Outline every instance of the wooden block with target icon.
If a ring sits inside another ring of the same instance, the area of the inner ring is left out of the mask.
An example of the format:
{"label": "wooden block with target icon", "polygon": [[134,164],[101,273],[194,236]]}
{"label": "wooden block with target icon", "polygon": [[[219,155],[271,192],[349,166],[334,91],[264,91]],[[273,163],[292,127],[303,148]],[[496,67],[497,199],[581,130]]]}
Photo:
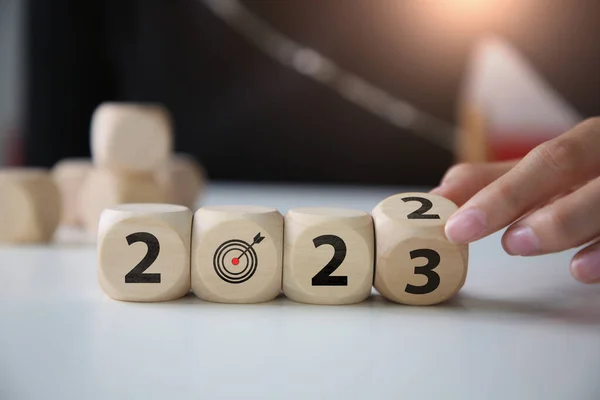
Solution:
{"label": "wooden block with target icon", "polygon": [[191,270],[192,290],[199,298],[209,301],[227,303],[256,303],[269,301],[281,294],[283,247],[283,216],[274,208],[250,206],[213,206],[201,208],[195,213],[192,234],[192,255]]}
{"label": "wooden block with target icon", "polygon": [[433,305],[444,301],[455,295],[462,287],[466,280],[468,260],[468,245],[454,245],[446,239],[444,229],[447,219],[458,209],[454,203],[442,197],[423,193],[404,193],[387,198],[376,206],[372,213],[375,225],[377,249],[376,269],[374,286],[383,296],[397,303],[413,305]]}

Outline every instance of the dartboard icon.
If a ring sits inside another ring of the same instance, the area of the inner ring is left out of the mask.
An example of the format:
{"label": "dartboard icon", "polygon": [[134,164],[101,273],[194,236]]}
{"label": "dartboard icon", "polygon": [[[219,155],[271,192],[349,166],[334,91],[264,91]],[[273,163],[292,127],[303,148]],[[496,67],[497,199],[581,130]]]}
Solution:
{"label": "dartboard icon", "polygon": [[254,238],[252,243],[250,244],[245,241],[237,239],[231,239],[221,244],[216,250],[213,257],[213,263],[214,269],[217,274],[223,281],[234,284],[242,283],[250,279],[254,274],[258,267],[258,256],[253,246],[262,242],[264,238],[259,232]]}

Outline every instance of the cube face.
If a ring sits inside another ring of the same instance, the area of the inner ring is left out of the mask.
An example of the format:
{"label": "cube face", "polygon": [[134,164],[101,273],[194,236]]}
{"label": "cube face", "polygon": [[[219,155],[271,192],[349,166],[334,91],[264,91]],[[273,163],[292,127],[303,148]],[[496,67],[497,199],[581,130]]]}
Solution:
{"label": "cube face", "polygon": [[96,234],[98,227],[98,223],[101,212],[105,209],[119,204],[128,203],[161,203],[166,201],[167,197],[164,188],[159,186],[152,176],[139,176],[117,175],[113,174],[109,171],[99,169],[95,169],[88,174],[82,186],[78,197],[77,212],[84,226],[92,234]]}
{"label": "cube face", "polygon": [[38,235],[34,232],[38,230],[36,218],[35,206],[24,189],[14,182],[0,182],[0,242],[15,243],[27,241],[27,238]]}
{"label": "cube face", "polygon": [[117,172],[132,173],[147,173],[152,172],[166,162],[172,147],[172,135],[169,117],[167,111],[158,105],[144,104],[110,103],[104,103],[97,108],[92,119],[92,151],[94,155],[94,161],[97,166]]}
{"label": "cube face", "polygon": [[197,199],[204,185],[204,174],[201,167],[191,156],[187,156],[183,154],[178,154],[171,157],[169,161],[156,172],[155,177],[158,184],[164,189],[168,196],[169,203],[183,205],[193,209]]}
{"label": "cube face", "polygon": [[0,174],[0,241],[8,243],[36,243],[50,241],[59,223],[61,212],[60,195],[47,170],[35,168],[15,168],[3,170]]}
{"label": "cube face", "polygon": [[283,237],[283,217],[275,209],[263,208],[254,209],[242,207],[205,207],[195,213],[192,240],[192,291],[200,298],[208,301],[230,303],[254,303],[272,300],[281,293]]}
{"label": "cube face", "polygon": [[283,290],[286,296],[294,301],[317,304],[350,304],[364,301],[371,292],[373,278],[374,256],[374,236],[372,218],[367,214],[359,211],[321,208],[292,209],[286,216],[284,254]]}
{"label": "cube face", "polygon": [[444,228],[446,222],[457,208],[452,202],[442,197],[423,193],[404,193],[389,198],[380,203],[373,211],[376,233],[377,251],[376,270],[374,283],[375,287],[383,296],[398,303],[414,305],[430,305],[442,302],[450,298],[462,288],[466,279],[468,260],[468,245],[457,246],[450,243],[445,237]]}
{"label": "cube face", "polygon": [[99,230],[98,249],[98,279],[103,290],[111,297],[118,300],[133,301],[165,301],[180,298],[190,291],[190,238],[192,215],[188,208],[171,205],[141,205],[122,205],[111,208],[102,213]]}
{"label": "cube face", "polygon": [[62,204],[62,213],[61,222],[66,225],[73,226],[77,226],[81,224],[81,220],[78,211],[78,199],[81,188],[87,176],[91,171],[93,167],[91,160],[87,159],[65,159],[56,164],[52,172],[52,177],[58,188],[60,193]]}
{"label": "cube face", "polygon": [[440,303],[450,298],[462,288],[466,278],[466,253],[459,247],[442,240],[414,238],[399,242],[386,253],[379,255],[377,262],[377,273],[375,279],[375,286],[379,292],[387,298],[399,303],[415,305],[427,305]]}

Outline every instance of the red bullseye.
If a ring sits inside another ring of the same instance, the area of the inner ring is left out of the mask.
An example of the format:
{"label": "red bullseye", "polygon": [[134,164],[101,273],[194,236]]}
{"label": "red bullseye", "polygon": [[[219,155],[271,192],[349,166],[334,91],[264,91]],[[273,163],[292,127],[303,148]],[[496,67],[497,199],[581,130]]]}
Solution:
{"label": "red bullseye", "polygon": [[239,263],[239,259],[237,258],[233,258],[232,261],[231,261],[234,266],[237,266]]}

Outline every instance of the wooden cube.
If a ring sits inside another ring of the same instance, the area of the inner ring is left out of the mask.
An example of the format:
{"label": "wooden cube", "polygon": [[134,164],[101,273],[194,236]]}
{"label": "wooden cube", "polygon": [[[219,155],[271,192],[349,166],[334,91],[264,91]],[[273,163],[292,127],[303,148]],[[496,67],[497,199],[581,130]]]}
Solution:
{"label": "wooden cube", "polygon": [[205,172],[199,163],[191,156],[184,154],[176,154],[171,157],[167,163],[156,172],[155,176],[157,181],[164,189],[168,196],[168,203],[183,205],[191,209],[195,209],[197,199],[201,196],[205,183]]}
{"label": "wooden cube", "polygon": [[91,149],[95,165],[114,172],[131,174],[152,173],[160,168],[168,160],[173,144],[171,123],[168,111],[159,105],[149,104],[121,103],[104,103],[96,109],[92,118],[91,129]]}
{"label": "wooden cube", "polygon": [[9,243],[31,243],[46,242],[51,240],[60,221],[61,211],[60,195],[56,186],[47,170],[34,168],[12,168],[0,170],[0,242]]}
{"label": "wooden cube", "polygon": [[194,215],[192,242],[192,259],[191,270],[192,290],[199,298],[209,301],[227,303],[250,303],[265,302],[273,299],[281,293],[283,240],[283,217],[277,210],[265,207],[243,206],[214,206],[201,208]]}
{"label": "wooden cube", "polygon": [[100,214],[106,208],[120,204],[129,203],[167,203],[167,194],[164,190],[156,181],[152,175],[120,175],[107,170],[99,169],[94,169],[87,176],[81,188],[78,203],[78,211],[84,226],[89,233],[93,234],[97,232]]}
{"label": "wooden cube", "polygon": [[331,208],[297,208],[289,211],[285,217],[283,289],[284,294],[293,301],[317,304],[351,304],[363,301],[371,294],[374,265],[374,228],[371,216],[361,211]]}
{"label": "wooden cube", "polygon": [[52,176],[59,190],[62,203],[62,214],[61,223],[68,226],[80,226],[82,223],[78,213],[78,199],[81,188],[86,177],[93,167],[90,159],[80,158],[71,158],[62,160],[55,165],[52,170]]}
{"label": "wooden cube", "polygon": [[116,300],[147,302],[167,301],[179,298],[187,294],[190,289],[190,245],[192,218],[192,212],[184,206],[161,204],[124,204],[108,208],[101,213],[98,237],[98,278],[101,287],[107,295]]}
{"label": "wooden cube", "polygon": [[376,269],[374,286],[383,296],[395,302],[412,305],[433,305],[444,301],[455,295],[462,287],[466,279],[468,260],[468,245],[457,246],[450,243],[445,237],[444,228],[446,222],[457,208],[455,204],[443,197],[422,193],[404,193],[387,198],[374,208],[373,215],[375,225],[377,249]]}

